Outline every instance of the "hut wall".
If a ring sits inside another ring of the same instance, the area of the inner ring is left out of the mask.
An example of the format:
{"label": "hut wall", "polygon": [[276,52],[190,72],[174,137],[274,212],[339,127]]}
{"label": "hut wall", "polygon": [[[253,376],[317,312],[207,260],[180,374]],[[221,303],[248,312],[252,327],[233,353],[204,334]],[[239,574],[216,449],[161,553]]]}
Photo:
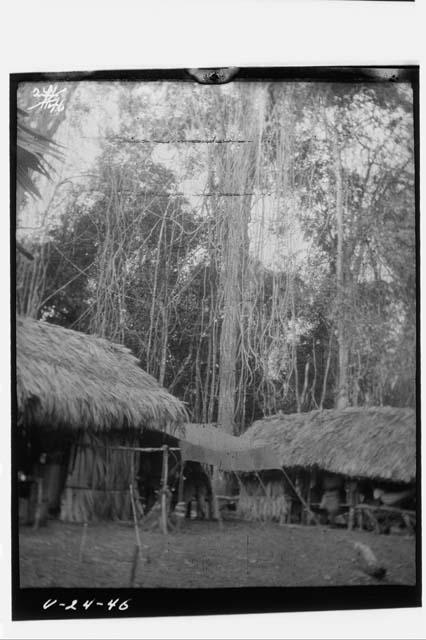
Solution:
{"label": "hut wall", "polygon": [[283,478],[275,474],[267,477],[263,478],[261,482],[255,477],[251,476],[243,479],[241,483],[237,511],[237,515],[245,520],[254,521],[273,521],[283,523],[288,521],[291,511],[291,498],[286,490]]}
{"label": "hut wall", "polygon": [[[85,522],[101,520],[132,520],[132,508],[129,487],[130,483],[134,483],[136,464],[132,458],[136,453],[129,451],[120,451],[110,448],[115,444],[113,439],[94,440],[86,434],[83,440],[73,448],[70,457],[69,467],[61,502],[60,519],[66,522]],[[121,438],[117,444],[125,445]],[[135,443],[128,443],[129,447]]]}
{"label": "hut wall", "polygon": [[[335,474],[329,474],[317,470],[305,469],[300,469],[285,471],[290,483],[281,472],[265,472],[254,475],[250,474],[242,478],[237,512],[240,517],[247,520],[272,521],[283,523],[310,524],[315,521],[325,524],[328,520],[327,505],[323,499],[325,494],[344,486],[344,478]],[[339,490],[339,505],[344,502],[343,495]]]}

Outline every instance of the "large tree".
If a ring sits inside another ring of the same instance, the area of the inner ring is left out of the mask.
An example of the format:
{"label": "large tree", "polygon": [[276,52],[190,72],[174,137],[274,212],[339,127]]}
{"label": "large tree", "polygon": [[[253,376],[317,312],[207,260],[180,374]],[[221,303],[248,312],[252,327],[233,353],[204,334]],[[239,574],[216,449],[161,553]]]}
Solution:
{"label": "large tree", "polygon": [[[40,234],[27,235],[28,246],[41,256],[42,277],[27,277],[19,294],[23,306],[39,317],[107,337],[130,346],[148,371],[187,403],[193,422],[217,422],[231,432],[239,432],[257,416],[282,410],[287,412],[332,407],[339,402],[409,404],[414,401],[415,318],[414,205],[411,93],[406,86],[265,83],[257,86],[144,85],[129,83],[95,86],[80,86],[64,124],[71,128],[70,139],[81,145],[94,136],[96,152],[81,171],[68,163],[48,203],[53,220]],[[92,126],[84,122],[91,114]]]}

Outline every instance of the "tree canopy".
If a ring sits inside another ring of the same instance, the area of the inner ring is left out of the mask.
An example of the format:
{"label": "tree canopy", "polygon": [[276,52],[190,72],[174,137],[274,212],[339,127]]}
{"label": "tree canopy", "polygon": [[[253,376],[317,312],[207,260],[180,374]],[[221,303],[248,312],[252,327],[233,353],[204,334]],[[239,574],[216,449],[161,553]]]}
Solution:
{"label": "tree canopy", "polygon": [[[209,86],[172,82],[84,82],[75,84],[53,137],[65,156],[58,173],[31,176],[33,187],[42,197],[39,203],[27,198],[19,204],[17,238],[36,259],[18,255],[17,312],[108,338],[130,347],[147,371],[186,403],[194,422],[217,422],[238,434],[255,418],[282,410],[288,412],[335,407],[339,396],[346,404],[410,406],[415,404],[416,294],[413,112],[411,86],[406,84],[270,82]],[[43,135],[39,113],[32,112],[25,126]],[[31,86],[23,86],[17,102],[27,109]]]}

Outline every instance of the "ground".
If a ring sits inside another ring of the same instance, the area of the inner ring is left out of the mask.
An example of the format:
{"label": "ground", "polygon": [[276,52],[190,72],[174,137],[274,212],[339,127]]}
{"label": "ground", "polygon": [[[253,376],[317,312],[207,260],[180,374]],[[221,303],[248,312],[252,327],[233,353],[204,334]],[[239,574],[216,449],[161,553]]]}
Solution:
{"label": "ground", "polygon": [[[323,526],[306,526],[267,524],[227,520],[220,525],[212,521],[185,520],[180,532],[174,531],[165,536],[157,529],[153,531],[141,531],[142,559],[136,567],[135,587],[195,587],[298,586],[398,584],[415,585],[415,538],[407,535],[382,535],[356,530],[334,529]],[[83,525],[61,523],[50,519],[48,525],[35,530],[29,526],[20,529],[20,571],[21,587],[113,587],[118,588],[129,587],[136,540],[132,524],[116,523],[89,524],[83,536]],[[387,568],[386,578],[380,581],[362,572],[356,557],[354,542],[361,542],[369,546],[379,562]]]}

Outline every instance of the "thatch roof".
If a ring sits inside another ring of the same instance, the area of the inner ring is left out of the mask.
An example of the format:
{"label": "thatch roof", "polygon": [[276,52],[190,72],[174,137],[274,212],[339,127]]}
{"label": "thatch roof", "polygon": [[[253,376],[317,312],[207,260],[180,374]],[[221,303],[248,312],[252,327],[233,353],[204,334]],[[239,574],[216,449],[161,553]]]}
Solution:
{"label": "thatch roof", "polygon": [[414,410],[409,408],[374,407],[370,408],[349,408],[342,410],[329,410],[287,415],[281,414],[255,422],[241,438],[250,444],[269,444],[277,454],[283,467],[317,467],[327,471],[343,474],[354,477],[367,477],[398,482],[411,482],[415,480],[416,468],[416,418]]}
{"label": "thatch roof", "polygon": [[187,419],[183,404],[159,385],[156,380],[141,369],[138,361],[127,348],[103,339],[32,319],[18,317],[16,336],[17,394],[18,418],[21,422],[50,428],[87,429],[94,431],[128,428],[146,428],[157,429],[173,433],[178,426]]}

